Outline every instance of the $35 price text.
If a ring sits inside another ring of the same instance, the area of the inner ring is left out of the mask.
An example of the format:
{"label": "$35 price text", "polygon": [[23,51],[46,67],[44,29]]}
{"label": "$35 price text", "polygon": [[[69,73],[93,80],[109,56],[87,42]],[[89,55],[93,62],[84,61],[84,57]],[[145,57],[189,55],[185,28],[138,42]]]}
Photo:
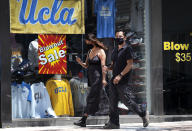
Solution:
{"label": "$35 price text", "polygon": [[176,62],[179,62],[177,63],[182,62],[190,62],[191,60],[191,53],[176,53],[175,55],[176,59],[175,57]]}

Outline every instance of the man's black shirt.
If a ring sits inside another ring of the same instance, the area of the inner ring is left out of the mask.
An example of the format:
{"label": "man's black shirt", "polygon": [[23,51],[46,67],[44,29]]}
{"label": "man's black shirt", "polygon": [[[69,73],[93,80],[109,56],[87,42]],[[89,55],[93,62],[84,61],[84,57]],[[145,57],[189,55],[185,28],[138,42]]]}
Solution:
{"label": "man's black shirt", "polygon": [[[132,59],[133,59],[133,53],[132,49],[130,45],[127,44],[125,45],[119,50],[118,51],[118,47],[114,48],[113,52],[112,53],[113,69],[113,76],[112,80],[123,71],[123,70],[126,66],[127,64],[127,60]],[[126,74],[124,74],[124,75],[120,81],[119,84],[123,84],[128,82],[130,78],[131,72],[132,74],[132,69]]]}

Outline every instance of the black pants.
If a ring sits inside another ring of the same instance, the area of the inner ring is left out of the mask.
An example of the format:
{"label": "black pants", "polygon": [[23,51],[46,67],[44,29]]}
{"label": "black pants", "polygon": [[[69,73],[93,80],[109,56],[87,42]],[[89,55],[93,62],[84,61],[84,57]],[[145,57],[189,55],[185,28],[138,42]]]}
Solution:
{"label": "black pants", "polygon": [[[90,87],[91,85],[89,93],[86,100],[87,102],[86,108],[85,109],[85,113],[87,113],[89,115],[93,115],[97,112],[99,108],[100,96],[100,92],[102,89],[102,77],[95,77],[93,74],[92,78],[93,77],[91,80],[90,78],[90,84],[91,82]],[[95,80],[93,80],[94,77]]]}
{"label": "black pants", "polygon": [[118,105],[118,101],[120,101],[125,105],[131,110],[137,114],[141,117],[145,116],[145,112],[142,110],[141,106],[140,106],[134,101],[134,97],[135,98],[133,93],[132,92],[131,87],[130,89],[127,83],[125,84],[123,84],[119,85],[121,84],[114,85],[111,80],[109,90],[110,111],[109,115],[110,119],[110,123],[111,122],[114,124],[119,125],[119,116]]}

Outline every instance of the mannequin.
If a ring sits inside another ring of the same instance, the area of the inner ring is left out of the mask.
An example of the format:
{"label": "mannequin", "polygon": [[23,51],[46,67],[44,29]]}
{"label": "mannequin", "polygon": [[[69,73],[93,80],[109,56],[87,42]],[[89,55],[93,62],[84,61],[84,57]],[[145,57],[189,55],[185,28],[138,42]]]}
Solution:
{"label": "mannequin", "polygon": [[62,75],[60,74],[56,74],[52,77],[57,80],[62,80]]}

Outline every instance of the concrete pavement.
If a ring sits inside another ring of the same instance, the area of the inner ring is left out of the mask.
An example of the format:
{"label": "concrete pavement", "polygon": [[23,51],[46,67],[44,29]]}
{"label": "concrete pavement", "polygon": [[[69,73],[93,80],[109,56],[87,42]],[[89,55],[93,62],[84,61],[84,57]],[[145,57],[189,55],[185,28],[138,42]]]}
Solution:
{"label": "concrete pavement", "polygon": [[[147,128],[143,128],[142,125],[142,123],[129,123],[121,124],[121,128],[119,129],[114,129],[112,130],[127,131],[192,131],[192,121],[181,121],[177,122],[168,122],[154,123],[150,123],[150,124]],[[0,131],[2,130],[3,131],[106,131],[106,129],[102,129],[102,126],[104,125],[89,125],[85,128],[78,127],[73,125],[68,125],[64,126],[55,126],[37,127],[26,127],[8,128],[0,129]]]}

